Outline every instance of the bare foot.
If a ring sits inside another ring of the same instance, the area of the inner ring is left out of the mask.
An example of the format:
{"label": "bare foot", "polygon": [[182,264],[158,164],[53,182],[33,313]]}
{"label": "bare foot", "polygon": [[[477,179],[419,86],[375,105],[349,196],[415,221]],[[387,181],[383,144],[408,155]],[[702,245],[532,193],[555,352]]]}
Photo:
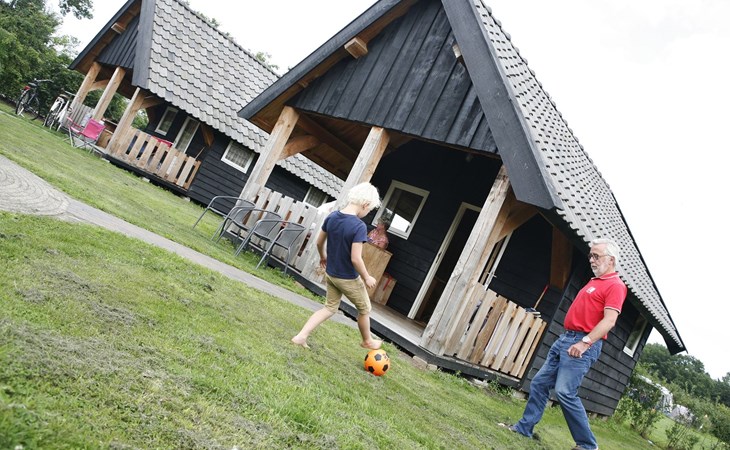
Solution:
{"label": "bare foot", "polygon": [[310,347],[308,346],[306,338],[304,339],[303,339],[298,336],[294,336],[291,340],[292,343],[296,345],[300,346],[306,349],[310,349]]}
{"label": "bare foot", "polygon": [[382,345],[382,340],[375,339],[371,339],[371,340],[366,342],[366,341],[361,342],[360,346],[366,349],[375,350],[379,349]]}

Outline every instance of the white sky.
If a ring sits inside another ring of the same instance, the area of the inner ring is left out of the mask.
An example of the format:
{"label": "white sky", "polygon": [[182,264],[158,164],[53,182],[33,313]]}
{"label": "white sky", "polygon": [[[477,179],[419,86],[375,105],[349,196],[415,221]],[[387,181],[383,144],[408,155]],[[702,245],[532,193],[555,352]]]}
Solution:
{"label": "white sky", "polygon": [[[730,241],[725,236],[723,202],[728,202],[727,171],[730,150],[724,130],[730,126],[730,26],[730,2],[723,0],[551,0],[486,0],[499,19],[611,187],[653,277],[691,355],[702,361],[709,374],[716,380],[730,371],[725,325],[730,314],[729,299],[720,286],[725,260],[730,258]],[[371,5],[374,0],[286,0],[268,1],[190,0],[191,7],[219,21],[222,30],[230,32],[244,49],[267,52],[282,72],[297,64]],[[82,49],[125,2],[121,0],[95,0],[95,18],[92,22],[67,19],[60,33],[79,37]],[[664,342],[655,331],[649,342]]]}

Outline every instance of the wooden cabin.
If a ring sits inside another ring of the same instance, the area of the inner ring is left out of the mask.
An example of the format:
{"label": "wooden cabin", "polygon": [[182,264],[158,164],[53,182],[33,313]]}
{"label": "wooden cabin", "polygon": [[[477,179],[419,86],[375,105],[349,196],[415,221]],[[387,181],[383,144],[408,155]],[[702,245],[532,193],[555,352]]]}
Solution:
{"label": "wooden cabin", "polygon": [[[482,0],[380,0],[251,101],[243,104],[239,114],[270,135],[241,194],[255,200],[270,197],[266,186],[275,165],[300,154],[345,180],[342,194],[359,182],[372,181],[384,197],[383,206],[364,219],[371,227],[382,213],[392,217],[387,254],[376,255],[381,294],[372,314],[374,329],[407,351],[445,369],[499,381],[525,392],[558,334],[562,333],[564,316],[575,295],[591,276],[587,257],[589,240],[606,236],[617,241],[622,249],[618,272],[630,289],[624,310],[604,346],[601,357],[579,390],[588,411],[606,415],[613,413],[652,329],[657,329],[673,354],[686,349],[610,188],[502,26]],[[300,250],[295,265],[299,277],[315,290],[323,288],[314,269],[317,257],[312,238]],[[268,208],[277,209],[277,202],[267,201]],[[354,313],[350,305],[342,304],[347,313]],[[313,219],[319,228],[323,214]]]}
{"label": "wooden cabin", "polygon": [[[109,21],[73,62],[70,67],[86,75],[72,106],[76,120],[81,120],[84,99],[91,90],[103,89],[102,96],[89,115],[101,121],[114,94],[119,94],[129,99],[128,107],[119,123],[106,122],[107,128],[97,144],[103,156],[112,162],[148,178],[152,181],[204,205],[217,195],[239,195],[268,137],[267,133],[236,115],[241,104],[248,102],[279,78],[273,71],[179,0],[129,0]],[[280,163],[272,170],[267,187],[290,198],[317,206],[337,196],[344,182],[301,154]],[[130,125],[139,110],[145,110],[149,119],[147,128],[139,131]]]}

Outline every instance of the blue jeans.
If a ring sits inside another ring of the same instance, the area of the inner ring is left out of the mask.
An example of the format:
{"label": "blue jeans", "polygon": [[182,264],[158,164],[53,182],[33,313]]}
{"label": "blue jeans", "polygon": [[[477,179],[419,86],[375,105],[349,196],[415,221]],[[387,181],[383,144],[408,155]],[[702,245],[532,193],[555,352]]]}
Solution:
{"label": "blue jeans", "polygon": [[532,380],[530,387],[529,398],[522,417],[515,427],[516,431],[528,437],[532,437],[534,427],[541,419],[548,401],[550,389],[554,389],[555,393],[572,436],[577,446],[586,449],[594,449],[598,447],[595,437],[590,428],[586,411],[577,393],[583,378],[590,368],[599,358],[602,345],[601,338],[596,342],[579,358],[573,358],[568,355],[568,348],[579,341],[587,334],[581,332],[565,331],[551,347],[546,360],[541,368]]}

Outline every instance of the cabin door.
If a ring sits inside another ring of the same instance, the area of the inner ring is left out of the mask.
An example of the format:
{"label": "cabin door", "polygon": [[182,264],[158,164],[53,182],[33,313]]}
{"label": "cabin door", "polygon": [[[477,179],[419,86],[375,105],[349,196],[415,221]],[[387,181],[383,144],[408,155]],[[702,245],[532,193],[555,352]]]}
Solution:
{"label": "cabin door", "polygon": [[412,307],[409,312],[408,317],[427,324],[433,312],[461,254],[480,212],[479,207],[466,203],[462,203],[428,273]]}

